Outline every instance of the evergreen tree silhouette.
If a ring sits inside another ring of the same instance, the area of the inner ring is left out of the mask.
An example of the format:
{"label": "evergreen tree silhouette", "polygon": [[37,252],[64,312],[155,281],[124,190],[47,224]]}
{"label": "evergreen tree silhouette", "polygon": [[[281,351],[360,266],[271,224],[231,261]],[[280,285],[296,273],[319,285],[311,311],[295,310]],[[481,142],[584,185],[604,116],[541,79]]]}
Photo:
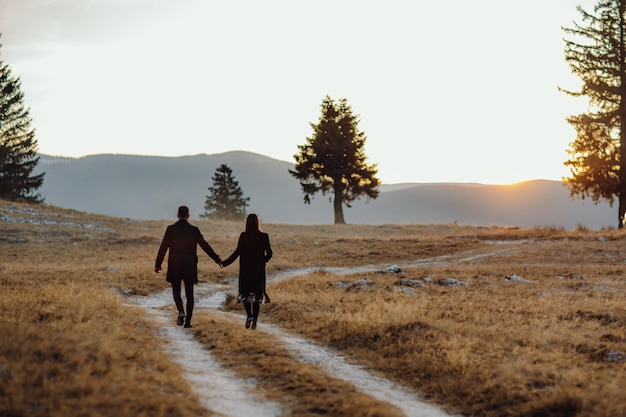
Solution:
{"label": "evergreen tree silhouette", "polygon": [[225,164],[217,168],[212,178],[213,185],[208,188],[210,194],[206,196],[205,212],[199,216],[206,219],[235,220],[243,220],[246,216],[246,210],[248,206],[249,198],[244,196],[239,184],[232,175],[232,169]]}
{"label": "evergreen tree silhouette", "polygon": [[43,198],[35,191],[43,184],[44,173],[32,175],[33,170],[39,162],[37,141],[35,137],[35,130],[30,127],[31,121],[29,110],[24,107],[20,79],[12,76],[10,67],[0,59],[0,199],[15,201],[42,202]]}

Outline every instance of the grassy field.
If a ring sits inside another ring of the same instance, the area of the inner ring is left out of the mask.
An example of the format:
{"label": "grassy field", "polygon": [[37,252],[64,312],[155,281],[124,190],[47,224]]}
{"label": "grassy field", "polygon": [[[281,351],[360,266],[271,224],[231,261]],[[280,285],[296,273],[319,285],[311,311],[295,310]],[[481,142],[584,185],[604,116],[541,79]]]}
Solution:
{"label": "grassy field", "polygon": [[[275,256],[267,266],[270,277],[294,269],[313,267],[313,272],[290,280],[273,282],[267,287],[273,302],[262,307],[258,334],[266,321],[333,348],[375,372],[408,385],[448,411],[470,416],[626,416],[626,296],[626,237],[620,230],[563,230],[555,228],[528,229],[447,225],[332,225],[310,226],[263,224],[270,235]],[[162,275],[153,274],[154,257],[168,221],[139,221],[99,216],[42,205],[26,205],[0,202],[0,416],[207,416],[179,369],[163,351],[155,324],[138,309],[125,305],[124,295],[145,295],[168,288]],[[236,325],[216,315],[197,313],[193,331],[219,361],[242,377],[257,375],[269,397],[283,403],[292,415],[395,416],[399,413],[311,366],[300,364],[270,338],[246,338],[242,323]],[[244,223],[193,221],[222,258],[232,251]],[[231,282],[237,266],[221,270],[207,257],[200,258],[200,281]],[[367,272],[336,274],[330,272],[333,267],[357,267],[374,264]],[[224,310],[241,312],[242,307],[229,301]],[[383,271],[392,263],[401,266],[401,272]]]}

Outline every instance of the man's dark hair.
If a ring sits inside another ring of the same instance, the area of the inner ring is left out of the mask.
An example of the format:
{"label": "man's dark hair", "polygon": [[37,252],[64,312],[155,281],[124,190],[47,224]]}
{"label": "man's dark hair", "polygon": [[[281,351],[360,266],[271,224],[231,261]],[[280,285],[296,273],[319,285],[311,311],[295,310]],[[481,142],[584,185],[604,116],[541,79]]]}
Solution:
{"label": "man's dark hair", "polygon": [[189,209],[188,207],[183,205],[178,208],[178,216],[182,218],[188,218],[189,216]]}

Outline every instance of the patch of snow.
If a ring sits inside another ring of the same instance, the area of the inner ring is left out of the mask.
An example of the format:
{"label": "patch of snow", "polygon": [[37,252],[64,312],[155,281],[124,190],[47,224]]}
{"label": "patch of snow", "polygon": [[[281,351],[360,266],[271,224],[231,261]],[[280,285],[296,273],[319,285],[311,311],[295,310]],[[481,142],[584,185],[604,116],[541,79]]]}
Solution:
{"label": "patch of snow", "polygon": [[470,284],[469,282],[463,281],[453,278],[442,278],[444,279],[439,279],[437,282],[438,285],[447,286],[465,286]]}
{"label": "patch of snow", "polygon": [[391,265],[386,268],[385,268],[383,272],[388,273],[401,273],[401,268],[397,265],[393,264],[395,265]]}
{"label": "patch of snow", "polygon": [[399,292],[409,295],[415,295],[416,293],[416,292],[413,288],[403,287],[394,287],[392,291]]}
{"label": "patch of snow", "polygon": [[583,289],[590,290],[607,291],[612,290],[612,288],[605,286],[595,286],[586,284],[582,284],[581,287]]}
{"label": "patch of snow", "polygon": [[[10,205],[0,209],[0,213],[4,213],[0,218],[1,221],[9,223],[18,224],[49,225],[54,225],[92,229],[100,231],[112,231],[112,229],[105,227],[98,227],[92,224],[82,224],[66,221],[51,220],[51,218],[57,218],[61,216],[57,213],[52,213],[36,211],[32,208],[21,209],[16,206]],[[31,217],[28,218],[20,217],[24,215]]]}
{"label": "patch of snow", "polygon": [[568,274],[559,275],[558,278],[561,279],[573,279],[584,280],[585,278],[585,276],[581,274],[575,273],[566,273]]}
{"label": "patch of snow", "polygon": [[611,349],[609,349],[606,353],[604,359],[607,362],[615,363],[619,363],[626,362],[626,355],[618,351]]}
{"label": "patch of snow", "polygon": [[409,287],[423,287],[424,285],[421,281],[412,279],[404,279],[400,281],[401,285]]}
{"label": "patch of snow", "polygon": [[504,281],[513,282],[527,283],[531,283],[534,281],[528,280],[527,280],[515,274],[509,276],[505,276]]}
{"label": "patch of snow", "polygon": [[507,245],[526,244],[530,244],[535,243],[535,241],[531,239],[522,239],[520,240],[488,240],[484,241],[485,244],[490,245]]}

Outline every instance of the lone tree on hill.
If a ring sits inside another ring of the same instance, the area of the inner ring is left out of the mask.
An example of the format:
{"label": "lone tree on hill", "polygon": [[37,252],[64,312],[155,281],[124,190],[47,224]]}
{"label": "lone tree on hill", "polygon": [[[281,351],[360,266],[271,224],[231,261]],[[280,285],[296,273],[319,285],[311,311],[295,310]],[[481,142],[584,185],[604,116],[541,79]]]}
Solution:
{"label": "lone tree on hill", "polygon": [[19,78],[12,77],[10,67],[0,59],[0,199],[15,201],[42,202],[43,198],[39,194],[35,194],[36,190],[42,185],[44,174],[32,175],[32,172],[38,163],[39,159],[37,155],[38,146],[34,129],[30,128],[31,121],[29,110],[24,108],[23,101],[23,94],[20,89],[21,85]]}
{"label": "lone tree on hill", "polygon": [[570,168],[571,177],[564,179],[572,197],[578,193],[583,199],[589,196],[596,205],[601,200],[607,200],[611,205],[618,199],[618,227],[623,228],[625,223],[626,203],[626,111],[626,0],[600,0],[595,7],[593,13],[587,12],[580,6],[576,9],[582,14],[582,24],[574,23],[574,28],[562,28],[569,38],[565,40],[565,57],[573,73],[582,80],[581,90],[577,92],[562,90],[575,97],[586,96],[589,102],[588,112],[571,116],[566,119],[578,133],[567,152],[571,158],[564,163]]}
{"label": "lone tree on hill", "polygon": [[369,199],[376,199],[379,193],[378,188],[380,181],[376,176],[377,172],[376,164],[367,165],[364,150],[366,135],[358,129],[359,116],[354,114],[345,97],[335,103],[330,96],[326,96],[321,105],[321,115],[317,124],[310,123],[314,133],[304,145],[298,145],[299,154],[294,155],[296,162],[294,170],[289,170],[290,174],[299,180],[304,196],[304,202],[310,205],[310,197],[320,191],[324,196],[331,191],[334,195],[334,224],[345,224],[343,212],[343,203],[349,208],[351,202],[364,195]]}
{"label": "lone tree on hill", "polygon": [[231,168],[224,164],[217,168],[212,179],[214,185],[208,188],[210,195],[206,196],[205,209],[205,213],[200,215],[201,218],[210,219],[233,220],[243,220],[246,216],[246,209],[248,206],[249,197],[244,198],[243,193],[237,181],[233,177]]}

